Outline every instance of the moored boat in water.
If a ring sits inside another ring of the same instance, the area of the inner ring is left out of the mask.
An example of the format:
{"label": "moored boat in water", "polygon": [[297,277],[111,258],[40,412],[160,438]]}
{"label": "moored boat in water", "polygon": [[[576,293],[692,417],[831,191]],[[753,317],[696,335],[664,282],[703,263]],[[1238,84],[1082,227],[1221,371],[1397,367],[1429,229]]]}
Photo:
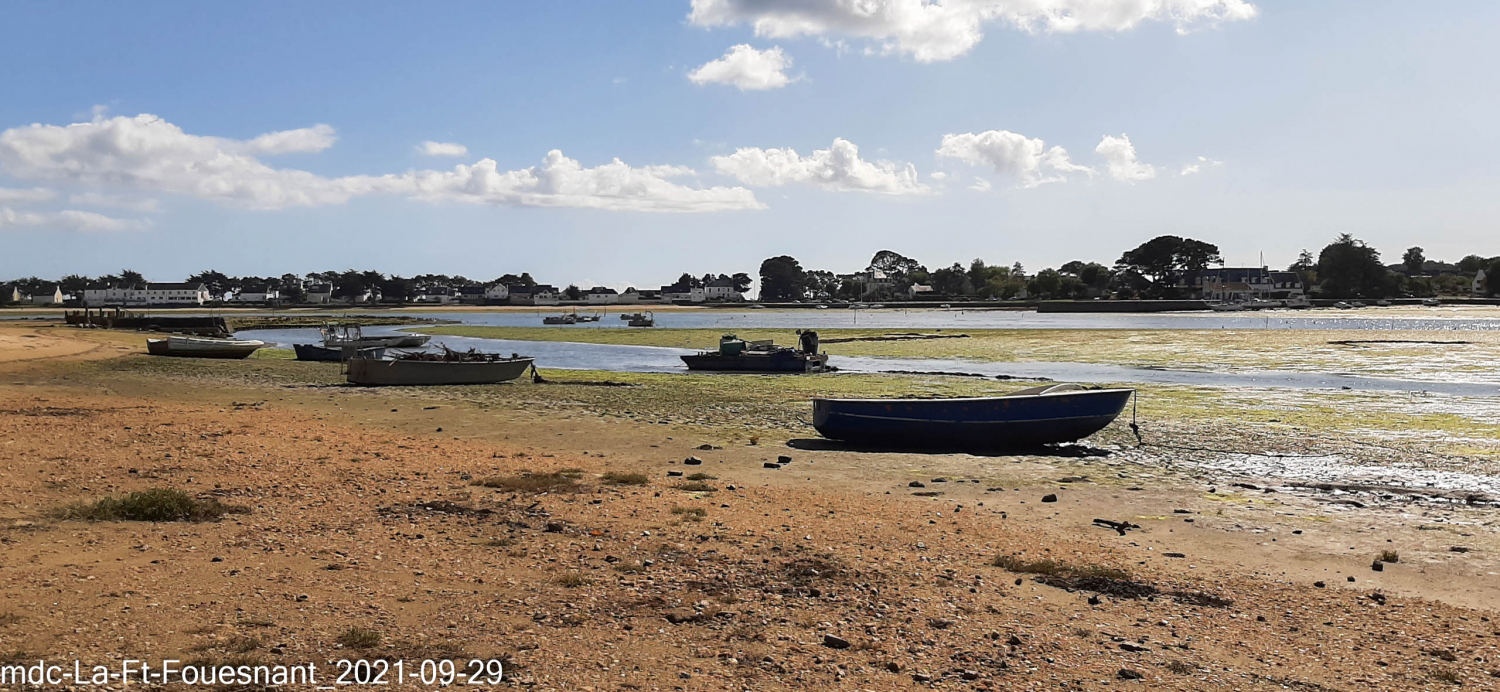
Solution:
{"label": "moored boat in water", "polygon": [[1080,440],[1103,429],[1118,417],[1136,390],[1130,389],[1086,389],[1075,384],[1041,386],[994,397],[923,399],[814,399],[813,425],[823,437],[847,442],[919,448],[1023,448]]}
{"label": "moored boat in water", "polygon": [[680,357],[690,370],[728,372],[791,373],[814,373],[834,370],[828,363],[828,355],[818,353],[818,338],[816,332],[810,330],[800,333],[800,349],[779,347],[769,340],[747,342],[732,334],[721,337],[718,351],[707,351]]}
{"label": "moored boat in water", "polygon": [[346,381],[354,384],[378,386],[417,386],[495,384],[519,379],[533,364],[535,359],[514,354],[508,357],[501,355],[474,351],[460,352],[444,348],[441,353],[402,353],[393,358],[383,359],[361,357],[348,360],[346,366]]}
{"label": "moored boat in water", "polygon": [[148,353],[160,356],[231,359],[244,359],[268,344],[261,341],[180,336],[170,336],[160,339],[148,339],[147,344]]}
{"label": "moored boat in water", "polygon": [[387,336],[364,336],[359,326],[345,325],[341,326],[329,325],[320,329],[324,347],[339,349],[347,346],[359,349],[383,347],[388,348],[416,348],[424,345],[432,338],[428,335],[412,334],[402,334]]}

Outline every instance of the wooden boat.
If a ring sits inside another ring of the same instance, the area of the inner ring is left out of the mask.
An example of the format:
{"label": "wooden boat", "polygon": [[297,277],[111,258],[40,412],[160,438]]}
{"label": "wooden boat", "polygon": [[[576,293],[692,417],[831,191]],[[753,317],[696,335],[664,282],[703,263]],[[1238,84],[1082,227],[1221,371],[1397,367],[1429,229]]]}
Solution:
{"label": "wooden boat", "polygon": [[560,315],[544,317],[543,321],[544,325],[570,325],[578,323],[580,320],[578,313],[565,313]]}
{"label": "wooden boat", "polygon": [[341,362],[352,357],[381,358],[385,356],[386,347],[377,347],[346,350],[353,351],[347,359],[345,355],[346,348],[332,348],[310,344],[293,344],[296,360],[303,361]]}
{"label": "wooden boat", "polygon": [[161,356],[232,359],[244,359],[267,344],[261,341],[178,336],[170,336],[160,339],[148,339],[147,345],[148,353]]}
{"label": "wooden boat", "polygon": [[721,338],[719,350],[680,356],[690,370],[729,372],[791,373],[814,373],[834,370],[828,364],[828,355],[817,353],[817,336],[814,331],[803,332],[801,349],[779,347],[769,340],[745,342],[734,335],[725,335]]}
{"label": "wooden boat", "polygon": [[1076,385],[1066,384],[1031,388],[996,397],[928,399],[814,399],[813,425],[824,437],[849,442],[924,448],[1022,448],[1080,440],[1104,428],[1119,416],[1135,391],[1131,389],[1086,389]]}
{"label": "wooden boat", "polygon": [[320,330],[324,346],[328,348],[340,349],[346,346],[351,346],[357,349],[374,348],[416,348],[424,345],[432,338],[428,335],[406,334],[386,336],[363,336],[360,326],[344,326],[325,326]]}
{"label": "wooden boat", "polygon": [[649,311],[644,313],[638,313],[626,324],[630,327],[654,327],[654,313]]}
{"label": "wooden boat", "polygon": [[627,321],[642,318],[645,314],[637,312],[638,313],[621,313],[618,318],[623,321]]}
{"label": "wooden boat", "polygon": [[347,361],[346,380],[352,384],[383,386],[416,386],[494,384],[512,381],[522,376],[533,365],[534,359],[515,355],[508,357],[471,351],[461,353],[445,349],[442,354],[404,353],[392,359],[356,358]]}

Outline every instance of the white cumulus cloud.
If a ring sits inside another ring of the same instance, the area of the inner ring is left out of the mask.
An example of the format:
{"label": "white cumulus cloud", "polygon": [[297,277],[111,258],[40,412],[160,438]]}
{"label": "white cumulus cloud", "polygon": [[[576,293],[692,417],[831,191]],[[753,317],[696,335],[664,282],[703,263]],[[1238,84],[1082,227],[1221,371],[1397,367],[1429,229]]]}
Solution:
{"label": "white cumulus cloud", "polygon": [[254,156],[258,153],[310,152],[333,144],[333,130],[324,126],[268,134],[246,141],[189,134],[157,116],[145,114],[134,117],[96,117],[93,121],[62,126],[37,124],[0,131],[0,169],[16,179],[51,181],[75,185],[183,195],[243,208],[262,209],[340,204],[360,195],[388,194],[512,205],[561,206],[644,211],[703,211],[763,208],[750,190],[743,188],[697,188],[668,180],[693,173],[690,169],[666,166],[631,167],[618,160],[589,169],[555,151],[549,153],[543,166],[503,172],[489,158],[451,171],[411,171],[398,175],[326,177],[302,170],[271,167]]}
{"label": "white cumulus cloud", "polygon": [[319,124],[312,127],[268,133],[242,143],[231,140],[223,140],[225,148],[253,155],[270,155],[290,153],[317,153],[332,147],[337,138],[334,128],[325,124]]}
{"label": "white cumulus cloud", "polygon": [[1131,182],[1153,179],[1156,175],[1156,169],[1151,165],[1138,162],[1135,148],[1126,135],[1123,134],[1117,138],[1106,134],[1094,151],[1104,157],[1107,163],[1109,175],[1117,180]]}
{"label": "white cumulus cloud", "polygon": [[21,189],[0,187],[0,202],[27,202],[46,201],[57,197],[56,191],[46,188],[39,188]]}
{"label": "white cumulus cloud", "polygon": [[753,186],[778,186],[796,183],[810,185],[836,191],[860,191],[894,195],[925,194],[931,189],[920,182],[913,164],[887,161],[866,161],[860,157],[858,147],[847,140],[836,138],[828,149],[816,150],[806,157],[789,148],[779,149],[742,148],[727,156],[714,156],[711,161],[718,172],[735,178],[742,183]]}
{"label": "white cumulus cloud", "polygon": [[443,156],[458,157],[465,156],[469,153],[467,147],[461,144],[430,141],[425,141],[417,147],[419,153],[428,156]]}
{"label": "white cumulus cloud", "polygon": [[795,80],[784,72],[791,66],[792,62],[778,46],[763,51],[741,43],[730,48],[723,57],[706,63],[688,74],[688,79],[697,84],[719,83],[732,85],[743,91],[750,90],[764,90],[780,88]]}
{"label": "white cumulus cloud", "polygon": [[1035,187],[1042,184],[1066,181],[1068,173],[1082,173],[1092,176],[1093,168],[1073,163],[1065,149],[1058,146],[1047,148],[1043,140],[1026,136],[1006,130],[992,130],[978,133],[946,134],[937,153],[941,157],[954,158],[972,165],[992,166],[997,173],[1016,178],[1023,187]]}
{"label": "white cumulus cloud", "polygon": [[632,167],[616,159],[609,163],[588,169],[556,149],[547,154],[542,165],[514,171],[501,171],[493,159],[484,159],[471,166],[461,164],[451,171],[414,171],[392,180],[392,185],[417,198],[434,201],[448,200],[509,205],[575,207],[633,211],[699,212],[764,208],[749,189],[735,187],[693,188],[673,182],[668,179],[692,175],[692,169],[676,166]]}
{"label": "white cumulus cloud", "polygon": [[1171,22],[1181,34],[1197,27],[1250,19],[1257,15],[1257,8],[1245,0],[948,0],[942,3],[931,0],[692,0],[689,22],[704,27],[750,24],[758,36],[777,38],[839,34],[874,40],[880,49],[867,52],[900,52],[922,62],[950,60],[967,52],[982,39],[986,24],[1010,25],[1027,32],[1125,31],[1147,21]]}
{"label": "white cumulus cloud", "polygon": [[46,230],[97,231],[119,231],[142,230],[151,226],[149,220],[129,219],[119,219],[92,212],[69,210],[54,212],[21,212],[8,207],[0,207],[0,231],[9,229],[30,228]]}
{"label": "white cumulus cloud", "polygon": [[1179,173],[1182,176],[1194,175],[1200,173],[1205,168],[1214,168],[1222,166],[1223,162],[1199,156],[1196,161],[1183,166]]}

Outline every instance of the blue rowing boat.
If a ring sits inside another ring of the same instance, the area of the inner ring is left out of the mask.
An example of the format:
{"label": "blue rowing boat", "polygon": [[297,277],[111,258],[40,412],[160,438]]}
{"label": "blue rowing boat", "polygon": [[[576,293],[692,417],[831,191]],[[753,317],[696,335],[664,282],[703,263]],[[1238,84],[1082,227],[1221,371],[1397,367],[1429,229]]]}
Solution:
{"label": "blue rowing boat", "polygon": [[1134,393],[1134,389],[1090,389],[1068,384],[1032,388],[996,397],[929,399],[814,399],[814,426],[823,437],[858,444],[875,444],[917,448],[1022,448],[1080,440],[1106,427],[1120,414]]}

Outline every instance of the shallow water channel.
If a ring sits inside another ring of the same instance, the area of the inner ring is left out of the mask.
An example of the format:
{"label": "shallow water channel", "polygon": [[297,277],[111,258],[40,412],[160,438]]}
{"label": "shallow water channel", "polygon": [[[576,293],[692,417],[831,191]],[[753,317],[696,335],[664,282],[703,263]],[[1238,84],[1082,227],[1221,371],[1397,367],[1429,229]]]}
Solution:
{"label": "shallow water channel", "polygon": [[[1399,392],[1424,392],[1462,396],[1500,396],[1500,387],[1493,384],[1392,379],[1340,374],[1285,371],[1216,372],[1071,362],[991,362],[966,360],[832,356],[829,362],[844,372],[869,373],[909,372],[967,374],[1056,380],[1083,383],[1143,383],[1238,387],[1271,387],[1305,389],[1340,389]],[[517,353],[537,358],[538,367],[625,372],[687,373],[679,356],[696,352],[688,349],[642,346],[543,341],[525,341],[436,335],[427,347],[434,350],[439,343],[458,350],[473,348],[488,352]],[[259,339],[281,348],[290,348],[293,343],[319,343],[316,329],[245,330],[236,334],[237,339]],[[367,335],[399,334],[401,327],[371,327],[364,330]]]}

